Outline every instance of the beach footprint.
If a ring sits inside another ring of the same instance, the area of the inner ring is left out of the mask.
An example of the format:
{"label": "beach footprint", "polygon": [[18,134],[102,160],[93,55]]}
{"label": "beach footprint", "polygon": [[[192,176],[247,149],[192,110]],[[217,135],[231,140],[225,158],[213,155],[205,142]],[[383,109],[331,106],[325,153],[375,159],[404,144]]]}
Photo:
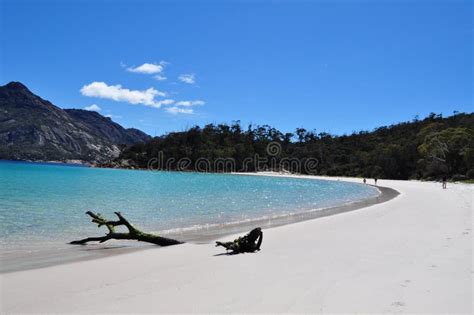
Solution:
{"label": "beach footprint", "polygon": [[405,303],[402,301],[396,301],[394,302],[390,305],[397,307],[401,307],[405,306]]}

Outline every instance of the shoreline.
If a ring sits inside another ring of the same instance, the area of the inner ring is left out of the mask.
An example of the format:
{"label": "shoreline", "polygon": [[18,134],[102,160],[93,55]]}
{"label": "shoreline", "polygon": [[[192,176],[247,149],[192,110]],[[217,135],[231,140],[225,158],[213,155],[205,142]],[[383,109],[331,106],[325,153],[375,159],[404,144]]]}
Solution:
{"label": "shoreline", "polygon": [[[209,244],[218,239],[236,234],[244,234],[257,226],[267,229],[338,214],[356,210],[376,204],[388,201],[398,196],[400,192],[386,187],[372,186],[380,192],[378,196],[346,203],[337,206],[307,210],[299,212],[263,218],[258,218],[245,221],[237,221],[198,227],[192,227],[184,229],[177,229],[162,231],[160,235],[180,240],[192,244]],[[83,246],[75,245],[57,250],[51,249],[46,249],[36,254],[25,255],[21,258],[35,261],[35,264],[18,262],[19,258],[9,259],[2,259],[4,263],[0,267],[0,274],[39,269],[71,263],[101,259],[113,256],[127,254],[149,249],[162,249],[151,244],[128,241],[112,241],[111,243],[101,244],[91,244]],[[314,176],[306,176],[289,174],[263,173],[231,173],[223,175],[282,177],[315,180],[321,179]],[[326,180],[339,180],[337,179],[326,178]]]}
{"label": "shoreline", "polygon": [[[174,237],[183,237],[179,239],[192,243],[208,243],[212,241],[217,240],[222,237],[239,233],[245,233],[258,226],[264,229],[268,229],[301,222],[339,214],[364,208],[373,205],[389,201],[397,197],[400,193],[392,188],[378,186],[377,188],[380,193],[378,196],[350,202],[337,206],[307,210],[300,212],[288,214],[272,216],[273,217],[252,219],[248,221],[240,221],[221,224],[214,224],[209,227],[200,227],[196,229],[192,228],[182,233],[177,232],[175,233],[171,232],[162,235]],[[248,175],[251,176],[267,176],[256,174]]]}
{"label": "shoreline", "polygon": [[[224,250],[209,244],[191,244],[139,251],[110,257],[0,275],[1,293],[0,313],[135,313],[139,312],[176,313],[374,313],[472,313],[473,274],[472,255],[473,185],[453,184],[443,191],[438,183],[428,182],[381,180],[380,185],[396,190],[401,194],[389,202],[375,204],[362,209],[281,226],[264,230],[262,250],[254,254],[226,255]],[[232,240],[233,235],[222,240]],[[353,178],[347,181],[361,181]]]}

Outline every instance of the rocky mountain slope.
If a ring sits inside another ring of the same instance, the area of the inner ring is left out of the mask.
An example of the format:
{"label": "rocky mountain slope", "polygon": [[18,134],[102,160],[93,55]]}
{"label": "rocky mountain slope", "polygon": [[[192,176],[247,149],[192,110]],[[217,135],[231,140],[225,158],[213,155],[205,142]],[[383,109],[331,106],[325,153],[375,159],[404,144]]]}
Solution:
{"label": "rocky mountain slope", "polygon": [[119,155],[121,148],[141,142],[146,142],[151,137],[136,129],[126,129],[111,120],[95,112],[76,109],[62,109],[32,93],[27,87],[18,82],[12,82],[0,87],[0,159],[29,160],[57,161],[80,160],[86,162],[105,162]]}

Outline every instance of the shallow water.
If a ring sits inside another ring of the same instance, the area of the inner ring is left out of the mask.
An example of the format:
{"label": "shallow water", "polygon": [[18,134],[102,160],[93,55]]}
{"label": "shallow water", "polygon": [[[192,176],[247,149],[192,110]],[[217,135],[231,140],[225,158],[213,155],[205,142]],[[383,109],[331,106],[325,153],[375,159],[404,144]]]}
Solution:
{"label": "shallow water", "polygon": [[201,227],[223,223],[252,220],[328,207],[377,196],[378,191],[370,186],[344,182],[272,177],[169,172],[161,172],[103,169],[2,161],[0,167],[0,244],[4,258],[19,252],[35,253],[39,251],[63,249],[67,241],[105,233],[92,224],[84,212],[90,210],[99,212],[110,218],[114,218],[113,211],[120,211],[132,222],[144,230],[164,233],[197,229]]}

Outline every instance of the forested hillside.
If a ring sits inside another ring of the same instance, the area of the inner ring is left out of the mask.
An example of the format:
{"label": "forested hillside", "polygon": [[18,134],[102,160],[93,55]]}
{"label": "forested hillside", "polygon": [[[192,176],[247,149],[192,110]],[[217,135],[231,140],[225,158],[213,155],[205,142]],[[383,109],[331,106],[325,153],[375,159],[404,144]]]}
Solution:
{"label": "forested hillside", "polygon": [[[363,131],[349,135],[337,136],[299,128],[293,133],[283,133],[267,125],[242,127],[238,121],[231,124],[207,125],[202,128],[196,126],[184,132],[177,132],[154,138],[145,144],[137,144],[122,152],[121,157],[112,164],[123,163],[134,167],[173,170],[246,171],[265,170],[285,171],[338,176],[356,176],[398,179],[435,179],[444,176],[456,179],[474,178],[474,113],[457,113],[444,119],[441,115],[432,114],[425,118],[378,128],[370,132]],[[233,169],[218,167],[225,164],[218,161],[233,161],[234,165]],[[208,166],[203,168],[207,160]]]}

